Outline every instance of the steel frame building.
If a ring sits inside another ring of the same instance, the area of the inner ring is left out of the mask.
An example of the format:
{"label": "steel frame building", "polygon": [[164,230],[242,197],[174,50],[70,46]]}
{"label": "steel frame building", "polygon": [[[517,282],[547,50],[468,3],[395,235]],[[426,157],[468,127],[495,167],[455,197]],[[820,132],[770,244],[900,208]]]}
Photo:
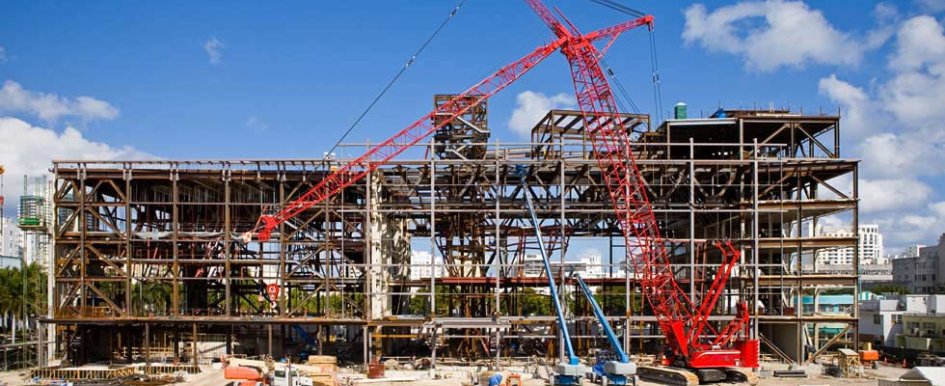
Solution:
{"label": "steel frame building", "polygon": [[[656,351],[660,336],[627,263],[600,174],[581,127],[580,111],[551,110],[535,127],[528,144],[490,142],[485,104],[420,146],[330,200],[281,225],[268,242],[241,243],[240,233],[253,228],[260,214],[269,213],[310,187],[345,159],[225,161],[55,161],[55,262],[50,262],[53,293],[46,324],[55,328],[57,354],[78,362],[154,356],[156,348],[196,361],[201,339],[224,339],[228,351],[278,355],[298,353],[299,328],[317,337],[317,351],[362,361],[426,349],[435,358],[491,358],[535,353],[557,357],[553,316],[534,312],[545,278],[522,276],[524,254],[537,244],[529,238],[523,193],[534,196],[547,243],[561,267],[567,267],[578,245],[594,245],[603,250],[606,277],[586,280],[603,294],[605,307],[631,353]],[[818,273],[812,261],[818,249],[855,246],[857,238],[826,238],[813,233],[819,219],[834,215],[857,229],[857,161],[841,158],[839,116],[805,115],[782,111],[730,110],[705,119],[669,120],[650,130],[649,116],[626,114],[621,119],[635,139],[635,152],[680,282],[697,301],[721,258],[710,242],[730,239],[742,250],[742,259],[716,311],[716,320],[731,319],[735,300],[747,300],[752,307],[751,334],[764,342],[762,350],[791,361],[802,361],[836,343],[856,345],[858,308],[841,313],[806,312],[801,299],[827,289],[845,288],[857,298],[857,275]],[[605,344],[597,335],[590,310],[576,305],[570,309],[577,346],[582,351]],[[428,272],[445,271],[445,276],[410,280],[410,253],[421,248],[435,255]],[[821,325],[840,325],[844,332],[829,339],[819,336]],[[515,170],[525,167],[530,190],[521,190]],[[573,289],[567,268],[560,268],[558,280]],[[358,154],[366,145],[346,145],[342,153]]]}

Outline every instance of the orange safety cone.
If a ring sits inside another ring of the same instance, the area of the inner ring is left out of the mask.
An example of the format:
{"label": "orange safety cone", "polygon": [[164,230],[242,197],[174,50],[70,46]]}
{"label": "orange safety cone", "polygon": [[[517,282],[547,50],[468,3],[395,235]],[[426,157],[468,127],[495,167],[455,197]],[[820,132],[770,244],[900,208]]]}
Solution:
{"label": "orange safety cone", "polygon": [[906,359],[903,359],[902,364],[902,368],[908,368]]}

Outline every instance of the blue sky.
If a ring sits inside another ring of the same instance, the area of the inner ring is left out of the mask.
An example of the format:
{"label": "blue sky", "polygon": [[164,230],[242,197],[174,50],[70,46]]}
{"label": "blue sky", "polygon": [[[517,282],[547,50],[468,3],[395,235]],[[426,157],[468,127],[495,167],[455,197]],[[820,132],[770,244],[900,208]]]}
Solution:
{"label": "blue sky", "polygon": [[[11,175],[41,172],[51,157],[131,158],[149,156],[190,159],[235,158],[315,158],[325,152],[457,3],[446,0],[401,2],[235,2],[213,3],[176,1],[155,3],[7,1],[0,4],[5,23],[0,24],[0,114],[2,134],[32,137],[0,149],[0,162],[6,163]],[[944,114],[923,106],[941,106],[945,99],[945,55],[934,47],[941,37],[943,2],[932,0],[877,3],[860,1],[796,2],[727,1],[685,2],[622,2],[655,15],[664,108],[685,100],[693,116],[719,107],[786,106],[807,111],[843,109],[845,117],[845,156],[859,157],[886,143],[917,155],[908,162],[929,166],[942,160],[943,130],[931,123]],[[354,141],[383,139],[431,110],[432,94],[460,91],[552,37],[523,1],[470,0],[349,138]],[[879,223],[890,234],[888,244],[899,247],[913,241],[934,242],[945,227],[945,198],[940,171],[906,174],[864,164],[863,178],[871,185],[863,219]],[[522,107],[522,93],[549,105],[566,105],[573,88],[565,61],[557,54],[490,101],[490,127],[503,142],[524,139],[508,126],[514,110]],[[654,113],[646,31],[627,32],[609,52],[607,60],[643,111]],[[552,1],[580,28],[591,31],[629,18],[588,1]],[[913,95],[896,87],[917,79],[931,90]],[[914,103],[922,120],[907,118],[895,102]],[[898,188],[911,196],[889,195]]]}

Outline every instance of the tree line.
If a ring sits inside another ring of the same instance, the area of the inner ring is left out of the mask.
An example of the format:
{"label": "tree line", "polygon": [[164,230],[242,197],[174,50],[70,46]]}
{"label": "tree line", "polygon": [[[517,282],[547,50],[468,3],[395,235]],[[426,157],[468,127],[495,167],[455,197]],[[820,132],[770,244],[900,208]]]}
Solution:
{"label": "tree line", "polygon": [[[47,308],[46,290],[47,286],[47,274],[44,266],[34,262],[26,267],[25,274],[19,267],[0,269],[0,314],[2,318],[0,325],[5,333],[9,334],[12,330],[13,323],[17,323],[20,328],[24,327],[23,319],[24,311],[28,322],[34,323],[38,316],[45,315]],[[24,279],[26,285],[24,289]]]}

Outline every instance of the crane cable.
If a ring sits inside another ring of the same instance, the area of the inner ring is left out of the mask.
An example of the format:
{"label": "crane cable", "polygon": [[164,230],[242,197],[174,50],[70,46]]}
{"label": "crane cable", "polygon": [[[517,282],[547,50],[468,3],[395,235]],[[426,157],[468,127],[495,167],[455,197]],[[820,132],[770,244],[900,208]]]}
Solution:
{"label": "crane cable", "polygon": [[663,112],[661,86],[661,81],[659,71],[655,34],[654,30],[650,30],[649,39],[650,37],[650,53],[652,73],[652,78],[654,93],[654,101],[658,120],[662,116]]}
{"label": "crane cable", "polygon": [[629,7],[612,0],[589,0],[598,4],[635,17],[642,17],[646,14],[643,12]]}
{"label": "crane cable", "polygon": [[615,98],[615,100],[623,111],[632,111],[635,113],[639,114],[640,110],[616,74],[603,57],[600,57],[600,62],[603,66],[606,73],[611,79],[617,87],[620,94],[627,102],[630,108],[628,110],[620,98]]}
{"label": "crane cable", "polygon": [[399,71],[386,85],[337,141],[326,154],[326,158],[332,154],[363,119],[389,90],[404,74],[420,55],[456,14],[467,0],[460,0],[445,19],[417,50],[413,54]]}
{"label": "crane cable", "polygon": [[[659,120],[663,112],[662,102],[661,81],[659,73],[655,35],[654,29],[650,29],[649,40],[650,52],[651,75],[653,84],[654,102],[654,107],[657,119]],[[612,0],[590,0],[590,1],[628,15],[639,18],[645,16],[644,12],[629,7]],[[640,113],[638,109],[629,97],[629,94],[620,82],[616,75],[607,63],[601,57],[601,62],[603,63],[608,74],[614,81],[622,95],[627,99],[634,112]]]}

